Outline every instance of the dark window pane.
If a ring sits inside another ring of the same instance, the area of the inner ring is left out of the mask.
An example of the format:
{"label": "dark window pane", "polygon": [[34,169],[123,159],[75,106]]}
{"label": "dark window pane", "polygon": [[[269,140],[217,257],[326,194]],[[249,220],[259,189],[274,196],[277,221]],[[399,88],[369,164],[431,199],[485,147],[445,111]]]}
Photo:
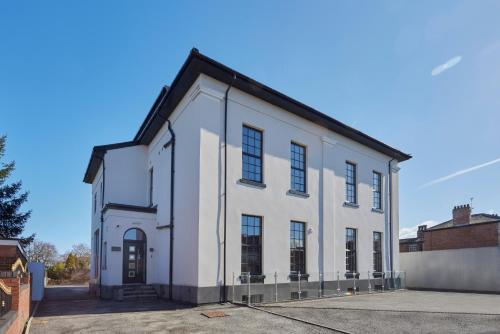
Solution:
{"label": "dark window pane", "polygon": [[346,231],[346,271],[351,272],[356,272],[357,270],[356,255],[356,230],[351,228],[347,228]]}
{"label": "dark window pane", "polygon": [[381,174],[377,172],[373,172],[372,186],[373,198],[373,208],[378,209],[382,209],[382,178]]}
{"label": "dark window pane", "polygon": [[306,151],[305,147],[291,142],[291,189],[297,191],[302,192],[306,192],[306,174],[305,157]]}
{"label": "dark window pane", "polygon": [[241,274],[249,273],[252,275],[258,275],[262,274],[261,269],[261,246],[262,248],[261,239],[261,217],[245,215],[243,215],[241,225],[242,244],[241,259]]}
{"label": "dark window pane", "polygon": [[261,131],[245,126],[243,126],[242,151],[242,177],[245,179],[257,182],[262,182],[262,135]]}
{"label": "dark window pane", "polygon": [[373,232],[373,270],[376,272],[382,272],[382,233],[380,232]]}
{"label": "dark window pane", "polygon": [[290,224],[290,272],[293,274],[299,274],[297,273],[306,274],[306,267],[305,260],[306,256],[305,243],[305,223],[293,221]]}
{"label": "dark window pane", "polygon": [[346,183],[346,201],[350,203],[357,203],[357,199],[356,176],[356,165],[352,163],[348,162],[346,162],[346,177],[345,175]]}
{"label": "dark window pane", "polygon": [[125,234],[124,235],[124,240],[136,240],[140,241],[142,240],[146,240],[146,237],[143,231],[139,229],[133,228],[128,230],[127,230]]}

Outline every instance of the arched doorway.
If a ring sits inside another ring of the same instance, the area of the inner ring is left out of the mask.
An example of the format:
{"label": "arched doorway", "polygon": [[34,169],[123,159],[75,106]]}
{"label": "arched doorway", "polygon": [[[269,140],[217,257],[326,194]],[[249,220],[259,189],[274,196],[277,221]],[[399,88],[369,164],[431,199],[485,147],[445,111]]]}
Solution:
{"label": "arched doorway", "polygon": [[146,283],[146,250],[147,242],[145,233],[141,230],[136,228],[133,228],[126,231],[123,238],[123,284]]}

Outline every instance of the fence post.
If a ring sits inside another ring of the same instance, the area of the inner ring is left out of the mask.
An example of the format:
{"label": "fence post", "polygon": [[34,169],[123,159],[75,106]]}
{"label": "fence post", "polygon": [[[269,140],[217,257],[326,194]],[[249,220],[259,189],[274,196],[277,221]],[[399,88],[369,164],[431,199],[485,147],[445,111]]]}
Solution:
{"label": "fence post", "polygon": [[383,271],[381,276],[382,280],[382,285],[381,289],[382,287],[382,292],[386,291],[385,290],[385,271]]}
{"label": "fence post", "polygon": [[320,271],[319,276],[319,287],[318,294],[320,299],[322,296],[322,285],[323,279],[322,281],[323,275]]}
{"label": "fence post", "polygon": [[340,273],[341,272],[337,271],[337,295],[339,296],[341,295],[340,282]]}
{"label": "fence post", "polygon": [[368,271],[368,293],[372,293],[371,283],[370,276],[370,271]]}
{"label": "fence post", "polygon": [[247,284],[248,288],[247,303],[249,306],[251,303],[251,286],[250,282],[251,276],[249,271],[247,274]]}
{"label": "fence post", "polygon": [[274,275],[275,283],[275,302],[278,302],[278,292],[277,277],[278,276],[276,271]]}
{"label": "fence post", "polygon": [[356,295],[356,272],[353,272],[353,295]]}
{"label": "fence post", "polygon": [[299,270],[298,275],[298,298],[300,301],[301,297],[301,274]]}
{"label": "fence post", "polygon": [[232,303],[234,303],[235,299],[235,274],[233,271],[232,276]]}

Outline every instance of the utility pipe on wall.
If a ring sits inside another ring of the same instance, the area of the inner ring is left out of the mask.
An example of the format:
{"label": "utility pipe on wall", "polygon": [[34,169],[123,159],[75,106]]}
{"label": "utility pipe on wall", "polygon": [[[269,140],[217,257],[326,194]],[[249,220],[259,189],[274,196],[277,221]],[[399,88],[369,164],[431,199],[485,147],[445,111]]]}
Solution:
{"label": "utility pipe on wall", "polygon": [[224,115],[224,210],[223,233],[223,293],[222,302],[227,302],[227,297],[226,270],[226,242],[227,208],[227,140],[228,108],[228,95],[229,91],[232,87],[236,79],[236,74],[233,74],[233,78],[231,82],[228,86],[225,92]]}
{"label": "utility pipe on wall", "polygon": [[100,223],[100,247],[98,268],[99,274],[99,297],[102,297],[102,260],[103,232],[103,214],[102,210],[104,205],[105,181],[105,165],[104,154],[101,158],[102,163],[103,167],[102,186],[101,202]]}
{"label": "utility pipe on wall", "polygon": [[174,184],[175,176],[175,139],[176,141],[175,133],[172,128],[170,120],[167,120],[167,126],[171,136],[171,138],[164,146],[164,148],[171,146],[171,159],[170,182],[170,221],[169,225],[170,233],[170,241],[169,245],[170,249],[169,254],[169,299],[173,301],[173,262],[174,240],[174,198],[175,182]]}
{"label": "utility pipe on wall", "polygon": [[389,182],[388,196],[389,198],[389,221],[390,247],[390,267],[391,275],[392,277],[393,267],[393,234],[392,207],[392,182],[393,184],[392,177],[392,172],[391,163],[396,159],[391,159],[388,164]]}

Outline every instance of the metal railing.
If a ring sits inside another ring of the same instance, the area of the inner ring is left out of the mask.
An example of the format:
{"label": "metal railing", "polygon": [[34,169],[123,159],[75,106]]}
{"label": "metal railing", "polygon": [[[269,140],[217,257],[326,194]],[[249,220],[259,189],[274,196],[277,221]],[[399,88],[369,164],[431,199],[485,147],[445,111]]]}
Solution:
{"label": "metal railing", "polygon": [[11,310],[12,298],[12,296],[9,288],[3,284],[3,283],[0,279],[0,317],[2,316]]}
{"label": "metal railing", "polygon": [[253,275],[249,273],[238,274],[233,272],[229,295],[231,301],[235,303],[255,304],[297,300],[325,298],[364,294],[380,293],[402,289],[406,287],[405,272],[378,272],[368,271],[364,273],[342,272],[307,273],[282,273],[276,272]]}

